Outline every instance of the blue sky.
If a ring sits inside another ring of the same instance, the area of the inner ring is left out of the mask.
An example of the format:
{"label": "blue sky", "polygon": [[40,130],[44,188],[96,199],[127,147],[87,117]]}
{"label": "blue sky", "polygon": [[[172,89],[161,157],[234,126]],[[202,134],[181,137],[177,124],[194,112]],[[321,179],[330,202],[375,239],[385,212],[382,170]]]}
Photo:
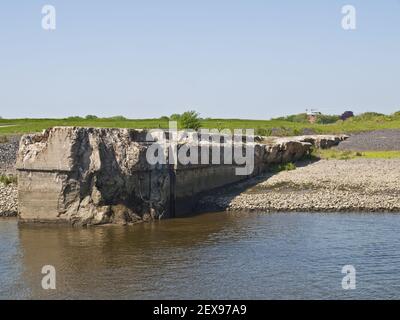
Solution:
{"label": "blue sky", "polygon": [[[143,1],[9,0],[0,2],[0,117],[58,117],[92,114],[101,116],[124,115],[131,118],[155,117],[195,109],[204,117],[267,119],[285,114],[304,112],[306,108],[315,108],[325,113],[340,113],[348,109],[358,112],[375,111],[390,113],[400,109],[400,0],[373,1],[299,0],[266,1],[254,0],[149,0]],[[347,32],[341,28],[341,7],[347,3],[357,8],[357,30]],[[55,6],[57,13],[57,30],[45,31],[41,28],[42,6],[47,4]]]}

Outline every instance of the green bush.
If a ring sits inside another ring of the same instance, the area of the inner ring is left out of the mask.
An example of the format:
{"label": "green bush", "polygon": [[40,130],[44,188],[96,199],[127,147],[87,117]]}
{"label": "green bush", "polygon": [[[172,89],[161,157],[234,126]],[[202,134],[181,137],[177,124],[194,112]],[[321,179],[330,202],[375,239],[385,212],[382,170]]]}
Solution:
{"label": "green bush", "polygon": [[[309,122],[307,113],[299,113],[301,114],[290,115],[285,117],[281,117],[273,119],[274,120],[287,121],[297,123],[307,123]],[[337,115],[327,115],[319,114],[321,115],[317,115],[317,121],[315,121],[319,124],[327,124],[334,123],[340,119],[341,118]]]}
{"label": "green bush", "polygon": [[355,120],[358,121],[372,120],[376,120],[383,117],[387,117],[384,114],[375,112],[366,112],[364,113],[363,113],[354,117]]}
{"label": "green bush", "polygon": [[0,175],[0,183],[2,183],[6,185],[15,184],[17,183],[17,178],[15,176],[9,175],[10,176],[4,175]]}
{"label": "green bush", "polygon": [[293,134],[294,136],[298,136],[302,135],[302,130],[298,129],[299,128],[294,128],[293,130]]}
{"label": "green bush", "polygon": [[129,120],[125,117],[120,115],[116,116],[110,117],[107,119],[118,121],[122,121]]}
{"label": "green bush", "polygon": [[98,117],[94,115],[88,115],[84,118],[87,120],[93,120],[98,119]]}
{"label": "green bush", "polygon": [[297,168],[295,164],[291,162],[283,164],[273,166],[271,169],[272,172],[277,173],[283,171],[291,171],[296,169]]}
{"label": "green bush", "polygon": [[172,121],[179,121],[181,117],[181,115],[179,114],[172,114],[169,119]]}
{"label": "green bush", "polygon": [[290,115],[284,118],[284,120],[292,122],[303,123],[307,123],[308,121],[308,117],[306,113],[299,113],[301,114]]}
{"label": "green bush", "polygon": [[353,152],[349,151],[344,151],[339,155],[338,159],[341,160],[349,160],[353,158],[354,156]]}
{"label": "green bush", "polygon": [[65,120],[69,120],[74,121],[83,120],[83,118],[79,116],[73,116],[65,118]]}
{"label": "green bush", "polygon": [[340,118],[338,115],[326,115],[320,114],[322,115],[318,115],[317,118],[316,123],[321,124],[328,124],[337,122]]}
{"label": "green bush", "polygon": [[188,129],[198,130],[201,126],[201,122],[198,113],[194,111],[186,111],[181,115],[179,120],[181,128]]}
{"label": "green bush", "polygon": [[296,169],[296,165],[294,163],[290,162],[285,164],[280,165],[281,172],[282,171],[291,171]]}
{"label": "green bush", "polygon": [[255,131],[255,135],[264,136],[271,136],[272,132],[272,130],[271,129],[261,128],[257,128]]}

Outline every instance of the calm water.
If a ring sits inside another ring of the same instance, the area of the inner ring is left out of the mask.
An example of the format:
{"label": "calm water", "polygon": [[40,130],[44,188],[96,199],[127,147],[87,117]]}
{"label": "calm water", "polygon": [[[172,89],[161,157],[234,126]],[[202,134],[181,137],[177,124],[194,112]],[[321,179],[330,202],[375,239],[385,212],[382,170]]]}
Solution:
{"label": "calm water", "polygon": [[[178,299],[208,298],[215,299],[282,299],[286,298],[303,299],[400,298],[400,215],[380,214],[253,214],[212,213],[189,218],[172,220],[129,227],[101,227],[86,229],[76,229],[65,227],[36,227],[18,226],[16,220],[0,220],[0,298],[67,298]],[[41,269],[43,265],[54,265],[57,271],[57,290],[47,292],[41,288]],[[342,266],[351,264],[357,269],[356,290],[346,291],[341,288]]]}

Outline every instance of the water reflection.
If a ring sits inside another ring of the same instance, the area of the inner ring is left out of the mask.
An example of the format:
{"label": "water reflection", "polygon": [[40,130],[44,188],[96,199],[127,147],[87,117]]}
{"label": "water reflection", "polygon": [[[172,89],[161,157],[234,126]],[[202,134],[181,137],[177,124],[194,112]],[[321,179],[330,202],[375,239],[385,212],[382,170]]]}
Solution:
{"label": "water reflection", "polygon": [[[0,244],[3,254],[0,260],[1,281],[0,298],[82,298],[158,299],[229,298],[255,299],[314,298],[391,298],[398,297],[400,290],[399,216],[394,214],[277,214],[213,213],[194,217],[164,221],[127,227],[111,226],[86,229],[48,226],[17,226],[16,221],[0,222]],[[343,291],[341,287],[341,267],[351,263],[357,268],[357,291]],[[46,291],[41,288],[41,268],[45,265],[53,265],[57,271],[57,291]]]}
{"label": "water reflection", "polygon": [[[29,287],[33,289],[32,296],[45,297],[49,294],[70,298],[108,297],[112,294],[124,299],[124,291],[128,294],[134,289],[133,295],[144,290],[158,292],[157,282],[162,280],[166,273],[177,273],[173,276],[179,278],[179,271],[197,264],[198,259],[204,260],[213,259],[213,257],[200,257],[201,247],[207,247],[218,241],[218,235],[224,234],[223,229],[232,230],[240,227],[237,219],[231,219],[217,214],[215,215],[205,215],[200,219],[179,219],[138,225],[130,227],[111,226],[83,229],[65,227],[19,226],[19,238],[23,254],[23,265],[29,267],[24,270],[24,280],[31,283]],[[53,265],[57,271],[57,292],[44,292],[39,285],[42,277],[40,271],[43,265]],[[140,286],[145,281],[148,287]],[[126,298],[132,297],[131,293]]]}

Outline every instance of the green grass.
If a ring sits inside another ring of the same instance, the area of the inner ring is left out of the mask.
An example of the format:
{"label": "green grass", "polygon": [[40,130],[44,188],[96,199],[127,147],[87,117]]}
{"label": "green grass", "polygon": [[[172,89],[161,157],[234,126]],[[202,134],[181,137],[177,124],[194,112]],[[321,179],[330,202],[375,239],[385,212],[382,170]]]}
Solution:
{"label": "green grass", "polygon": [[276,173],[283,171],[291,171],[296,169],[296,165],[294,163],[290,162],[288,163],[272,166],[270,169],[271,172]]}
{"label": "green grass", "polygon": [[335,149],[325,149],[319,150],[314,151],[314,156],[323,159],[349,160],[358,158],[379,159],[391,159],[400,158],[400,151],[365,151],[361,152],[349,151],[343,151]]}
{"label": "green grass", "polygon": [[361,153],[363,154],[362,156],[366,158],[376,158],[387,159],[400,158],[400,151],[369,151]]}
{"label": "green grass", "polygon": [[6,185],[15,184],[17,183],[17,178],[15,176],[7,175],[0,175],[0,183],[2,183]]}
{"label": "green grass", "polygon": [[[350,133],[383,129],[400,129],[400,113],[396,113],[390,116],[383,115],[371,116],[360,116],[349,119],[345,121],[340,120],[334,123],[328,124],[312,124],[304,122],[296,122],[278,119],[266,120],[232,119],[201,119],[201,128],[230,129],[256,129],[256,134],[265,135],[271,135],[273,129],[278,130],[280,135],[300,135],[304,129],[312,129],[315,133],[326,134]],[[38,132],[53,126],[72,126],[118,128],[168,128],[168,118],[164,117],[157,119],[125,119],[121,117],[89,119],[80,118],[55,119],[0,119],[0,132],[0,136]],[[1,127],[7,125],[9,127]]]}

